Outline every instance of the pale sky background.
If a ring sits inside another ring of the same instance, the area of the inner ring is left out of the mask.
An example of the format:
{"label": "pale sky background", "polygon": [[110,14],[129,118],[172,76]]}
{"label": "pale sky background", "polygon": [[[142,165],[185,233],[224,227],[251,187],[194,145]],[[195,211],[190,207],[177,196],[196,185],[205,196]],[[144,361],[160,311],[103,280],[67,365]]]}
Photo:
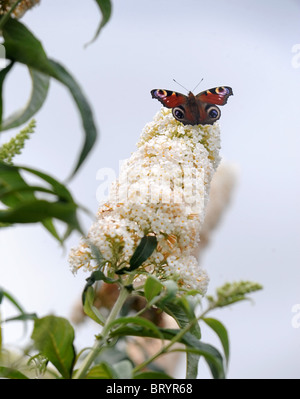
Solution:
{"label": "pale sky background", "polygon": [[[203,78],[199,91],[222,85],[232,86],[234,94],[223,109],[220,122],[222,133],[222,156],[228,161],[235,163],[239,170],[239,180],[231,205],[215,233],[202,262],[210,277],[209,294],[227,281],[250,280],[262,283],[264,290],[251,296],[255,301],[242,303],[210,314],[222,321],[229,331],[231,350],[228,378],[300,378],[300,329],[292,326],[293,306],[300,303],[300,253],[299,186],[300,110],[299,105],[300,77],[300,60],[291,48],[300,42],[300,0],[217,0],[213,2],[190,0],[115,0],[112,18],[95,43],[84,49],[84,44],[91,39],[99,22],[99,13],[93,1],[77,1],[41,0],[41,5],[28,12],[22,20],[42,42],[48,55],[64,64],[77,79],[91,103],[100,132],[100,137],[91,155],[69,186],[76,200],[96,214],[97,208],[96,192],[100,182],[96,177],[99,168],[113,168],[118,175],[119,161],[129,157],[145,124],[151,120],[161,105],[150,97],[150,89],[157,88],[183,91],[172,79],[191,89]],[[64,252],[50,235],[39,226],[20,226],[0,231],[0,285],[15,295],[28,312],[37,312],[40,317],[50,312],[68,317],[74,304],[80,296],[88,275],[81,273],[74,277],[68,267],[67,258],[70,247],[78,243],[78,234],[71,235]],[[36,117],[37,129],[22,155],[15,159],[17,163],[34,167],[64,181],[75,165],[82,138],[80,123],[73,101],[64,87],[52,80],[48,99]],[[29,79],[26,69],[19,66],[6,84],[6,114],[24,105],[30,90]],[[91,324],[80,328],[77,342],[80,348],[92,344],[96,326]],[[15,323],[4,328],[4,341],[21,343],[19,326]],[[220,346],[213,334],[203,328],[203,341]],[[201,363],[198,378],[210,377],[207,367]],[[10,138],[10,132],[0,136],[0,144]],[[85,216],[82,222],[87,230],[92,222]],[[183,376],[183,364],[178,366],[178,376]],[[10,315],[12,310],[6,306],[5,314]]]}

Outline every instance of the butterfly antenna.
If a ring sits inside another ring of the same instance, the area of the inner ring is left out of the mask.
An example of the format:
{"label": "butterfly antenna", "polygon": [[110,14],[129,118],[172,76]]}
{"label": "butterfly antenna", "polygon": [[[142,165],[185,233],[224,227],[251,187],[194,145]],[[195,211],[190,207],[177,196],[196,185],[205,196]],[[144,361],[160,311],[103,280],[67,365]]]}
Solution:
{"label": "butterfly antenna", "polygon": [[187,89],[181,84],[174,79],[172,80],[183,88],[188,92],[190,91]]}
{"label": "butterfly antenna", "polygon": [[198,84],[197,84],[193,90],[194,93],[195,90],[200,84],[203,80],[203,77]]}

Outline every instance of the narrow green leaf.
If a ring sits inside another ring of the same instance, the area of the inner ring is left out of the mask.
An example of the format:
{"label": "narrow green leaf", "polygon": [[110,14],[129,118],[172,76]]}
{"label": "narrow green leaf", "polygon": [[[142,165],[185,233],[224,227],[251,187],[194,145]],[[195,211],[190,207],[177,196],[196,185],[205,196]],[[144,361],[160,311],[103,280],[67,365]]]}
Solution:
{"label": "narrow green leaf", "polygon": [[[194,335],[188,333],[183,336],[182,343],[186,343],[187,350],[200,356],[203,356],[209,367],[214,378],[221,379],[225,378],[225,374],[222,355],[220,353],[216,348],[209,344],[204,343],[198,340]],[[196,361],[197,357],[192,360]]]}
{"label": "narrow green leaf", "polygon": [[28,379],[28,377],[16,369],[10,367],[0,366],[0,376],[1,378],[12,379]]}
{"label": "narrow green leaf", "polygon": [[40,352],[44,356],[56,367],[63,377],[67,379],[71,377],[75,356],[75,352],[73,344],[74,338],[74,331],[72,326],[66,319],[50,315],[40,319],[35,320],[34,329],[31,337],[34,341],[36,347]]}
{"label": "narrow green leaf", "polygon": [[132,256],[129,263],[130,263],[130,267],[129,268],[125,267],[117,271],[116,274],[123,274],[127,271],[132,271],[138,268],[142,263],[148,259],[156,248],[157,244],[157,240],[156,236],[150,235],[143,237],[140,242]]}
{"label": "narrow green leaf", "polygon": [[38,170],[36,170],[32,168],[21,166],[15,166],[18,168],[29,172],[39,177],[43,180],[51,185],[54,194],[55,193],[61,200],[68,201],[73,201],[72,197],[68,189],[61,183],[54,178]]}
{"label": "narrow green leaf", "polygon": [[68,71],[62,65],[55,61],[48,58],[39,40],[21,23],[14,19],[10,18],[3,29],[3,36],[5,40],[4,44],[6,51],[6,55],[7,59],[25,64],[33,70],[43,73],[56,79],[66,86],[73,98],[76,104],[80,114],[84,130],[85,136],[83,146],[71,177],[75,174],[86,158],[95,143],[97,136],[97,131],[94,120],[92,110],[86,98],[78,84]]}
{"label": "narrow green leaf", "polygon": [[84,305],[85,301],[85,296],[88,289],[97,281],[103,281],[107,283],[115,283],[119,280],[116,279],[113,279],[106,277],[104,273],[100,270],[95,270],[97,271],[92,272],[90,276],[86,279],[87,282],[84,288],[82,295],[82,302]]}
{"label": "narrow green leaf", "polygon": [[1,321],[0,323],[6,323],[12,321],[20,321],[35,320],[37,317],[36,313],[23,313],[17,316],[6,319]]}
{"label": "narrow green leaf", "polygon": [[[31,168],[4,164],[0,162],[0,201],[9,208],[0,210],[0,223],[29,223],[42,222],[54,237],[59,237],[52,222],[53,218],[65,222],[69,228],[82,232],[77,216],[77,212],[78,206],[74,202],[70,193],[66,187],[50,176]],[[51,188],[28,185],[20,174],[20,169],[29,172],[41,178],[45,183],[50,184]],[[53,194],[54,198],[52,202],[40,199],[36,199],[35,192],[44,192]]]}
{"label": "narrow green leaf", "polygon": [[[201,348],[192,347],[188,347],[188,346],[184,349],[179,349],[176,351],[183,352],[184,352],[197,355],[199,359],[203,355],[204,359],[209,367],[212,375],[214,379],[224,379],[225,377],[225,372],[223,364],[223,360],[218,350],[209,344],[200,343],[205,345],[206,347],[205,349]],[[194,371],[192,374],[196,375],[195,374]],[[209,348],[208,352],[207,348]]]}
{"label": "narrow green leaf", "polygon": [[4,297],[7,298],[7,299],[16,309],[20,311],[20,313],[24,314],[26,313],[22,307],[16,299],[9,293],[1,288],[0,289],[0,304],[1,304]]}
{"label": "narrow green leaf", "polygon": [[8,66],[1,70],[0,71],[0,127],[2,123],[3,113],[3,87],[4,81],[8,73],[11,69],[14,63],[15,62],[11,62]]}
{"label": "narrow green leaf", "polygon": [[[192,322],[193,323],[189,333],[193,334],[199,341],[201,337],[201,332],[200,327],[198,322],[195,322],[196,318],[194,311],[194,307],[192,302],[186,297],[179,297],[165,303],[163,307],[164,311],[172,316],[177,322],[180,327],[183,328],[188,324]],[[200,355],[196,353],[187,352],[186,361],[186,379],[193,379],[197,378]]]}
{"label": "narrow green leaf", "polygon": [[68,224],[74,229],[80,231],[82,234],[82,231],[77,219],[76,214],[77,207],[76,204],[57,202],[50,202],[43,200],[34,200],[19,204],[12,208],[4,210],[0,210],[0,222],[5,223],[33,223],[40,222],[46,219],[53,218],[60,220]]}
{"label": "narrow green leaf", "polygon": [[[12,197],[12,195],[18,194],[18,195],[30,192],[34,194],[36,192],[43,193],[45,193],[55,195],[55,193],[50,189],[40,186],[31,186],[27,185],[24,181],[25,184],[21,183],[19,186],[17,185],[13,187],[6,186],[1,186],[0,189],[0,194],[1,202],[8,204],[7,197]],[[34,195],[31,197],[32,201],[35,197]]]}
{"label": "narrow green leaf", "polygon": [[203,318],[202,320],[217,334],[220,340],[223,347],[224,352],[226,361],[226,365],[228,365],[229,357],[229,340],[227,331],[224,325],[219,321],[213,318]]}
{"label": "narrow green leaf", "polygon": [[32,83],[32,88],[31,92],[30,97],[26,105],[20,110],[16,112],[3,121],[0,130],[5,130],[20,126],[28,121],[34,115],[35,115],[42,106],[47,96],[48,91],[49,87],[49,76],[29,67],[29,71]]}
{"label": "narrow green leaf", "polygon": [[144,261],[148,259],[156,248],[157,246],[157,240],[156,236],[149,235],[143,237],[140,242],[130,260],[130,266],[129,270],[131,271],[137,269]]}
{"label": "narrow green leaf", "polygon": [[40,41],[30,32],[28,28],[16,19],[10,18],[5,25],[2,31],[3,38],[5,40],[3,44],[6,51],[6,58],[15,61],[19,62],[45,73],[49,75],[49,65],[47,56]]}
{"label": "narrow green leaf", "polygon": [[[143,329],[143,334],[149,333],[157,338],[164,339],[164,335],[162,334],[160,329],[153,323],[145,318],[139,317],[135,316],[137,317],[121,317],[115,320],[110,323],[108,328],[110,328],[116,325],[120,326],[129,324],[138,326],[138,327]],[[112,335],[115,336],[115,334]]]}
{"label": "narrow green leaf", "polygon": [[77,83],[71,75],[62,65],[55,61],[48,59],[53,71],[51,76],[55,78],[65,85],[69,90],[77,106],[80,113],[83,126],[85,134],[85,139],[76,165],[71,177],[75,174],[82,164],[91,150],[95,143],[97,138],[97,129],[94,120],[92,110],[86,98],[81,89]]}
{"label": "narrow green leaf", "polygon": [[28,185],[22,177],[17,167],[0,162],[0,199],[2,203],[8,206],[12,207],[24,201],[30,200],[34,200],[35,198],[34,194],[25,188],[29,187]]}
{"label": "narrow green leaf", "polygon": [[[59,241],[60,244],[64,244],[62,243],[67,239],[66,234],[61,237],[60,237],[55,226],[52,219],[51,218],[47,218],[41,221],[42,224],[55,239]],[[68,227],[67,226],[67,231],[70,230],[70,231],[73,229],[68,229]]]}
{"label": "narrow green leaf", "polygon": [[99,310],[93,305],[95,296],[93,287],[89,286],[85,292],[83,309],[86,315],[99,324],[103,326],[105,324],[105,320],[104,316],[102,316]]}
{"label": "narrow green leaf", "polygon": [[[33,201],[35,200],[34,187],[30,187],[21,176],[17,167],[8,165],[6,164],[0,163],[0,201],[4,204],[8,206],[12,207],[26,200]],[[63,239],[60,238],[53,223],[52,219],[46,219],[41,222],[48,231],[62,244]]]}
{"label": "narrow green leaf", "polygon": [[199,362],[201,355],[197,353],[192,353],[188,351],[187,350],[186,357],[186,379],[196,379],[198,374],[198,368]]}
{"label": "narrow green leaf", "polygon": [[86,46],[90,44],[95,41],[103,27],[106,25],[110,18],[112,10],[112,5],[110,0],[95,0],[102,14],[102,19],[95,34],[93,39],[88,43],[87,42]]}

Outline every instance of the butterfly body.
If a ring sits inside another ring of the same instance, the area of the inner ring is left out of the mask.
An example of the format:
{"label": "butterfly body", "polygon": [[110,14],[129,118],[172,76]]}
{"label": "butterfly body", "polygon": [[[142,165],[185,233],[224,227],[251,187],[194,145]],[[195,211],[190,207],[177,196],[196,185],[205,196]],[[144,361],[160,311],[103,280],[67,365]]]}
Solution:
{"label": "butterfly body", "polygon": [[232,88],[225,86],[221,86],[201,92],[195,96],[192,92],[189,92],[187,96],[183,94],[168,90],[162,89],[155,89],[151,91],[152,97],[160,101],[166,108],[172,108],[172,113],[175,119],[181,122],[185,125],[212,124],[221,117],[221,112],[217,105],[225,105],[229,96],[233,95]]}

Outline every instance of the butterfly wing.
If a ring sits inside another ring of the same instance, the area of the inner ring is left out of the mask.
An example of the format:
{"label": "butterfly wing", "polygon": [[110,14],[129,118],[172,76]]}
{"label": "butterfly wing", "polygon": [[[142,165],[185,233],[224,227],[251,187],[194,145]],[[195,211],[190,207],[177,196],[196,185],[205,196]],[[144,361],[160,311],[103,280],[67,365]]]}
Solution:
{"label": "butterfly wing", "polygon": [[184,104],[187,100],[187,96],[184,95],[176,92],[163,89],[155,89],[151,90],[152,99],[153,98],[154,98],[161,102],[165,107],[169,108],[173,108],[180,105]]}
{"label": "butterfly wing", "polygon": [[222,106],[226,104],[229,96],[233,95],[232,88],[227,86],[221,86],[204,91],[196,95],[197,104],[198,104],[201,117],[201,124],[212,124],[220,118],[221,112],[217,105],[221,105]]}
{"label": "butterfly wing", "polygon": [[225,86],[221,86],[223,87],[218,87],[207,90],[200,93],[196,95],[196,99],[201,101],[205,103],[219,105],[225,105],[227,102],[229,96],[233,95],[233,92],[231,87]]}

